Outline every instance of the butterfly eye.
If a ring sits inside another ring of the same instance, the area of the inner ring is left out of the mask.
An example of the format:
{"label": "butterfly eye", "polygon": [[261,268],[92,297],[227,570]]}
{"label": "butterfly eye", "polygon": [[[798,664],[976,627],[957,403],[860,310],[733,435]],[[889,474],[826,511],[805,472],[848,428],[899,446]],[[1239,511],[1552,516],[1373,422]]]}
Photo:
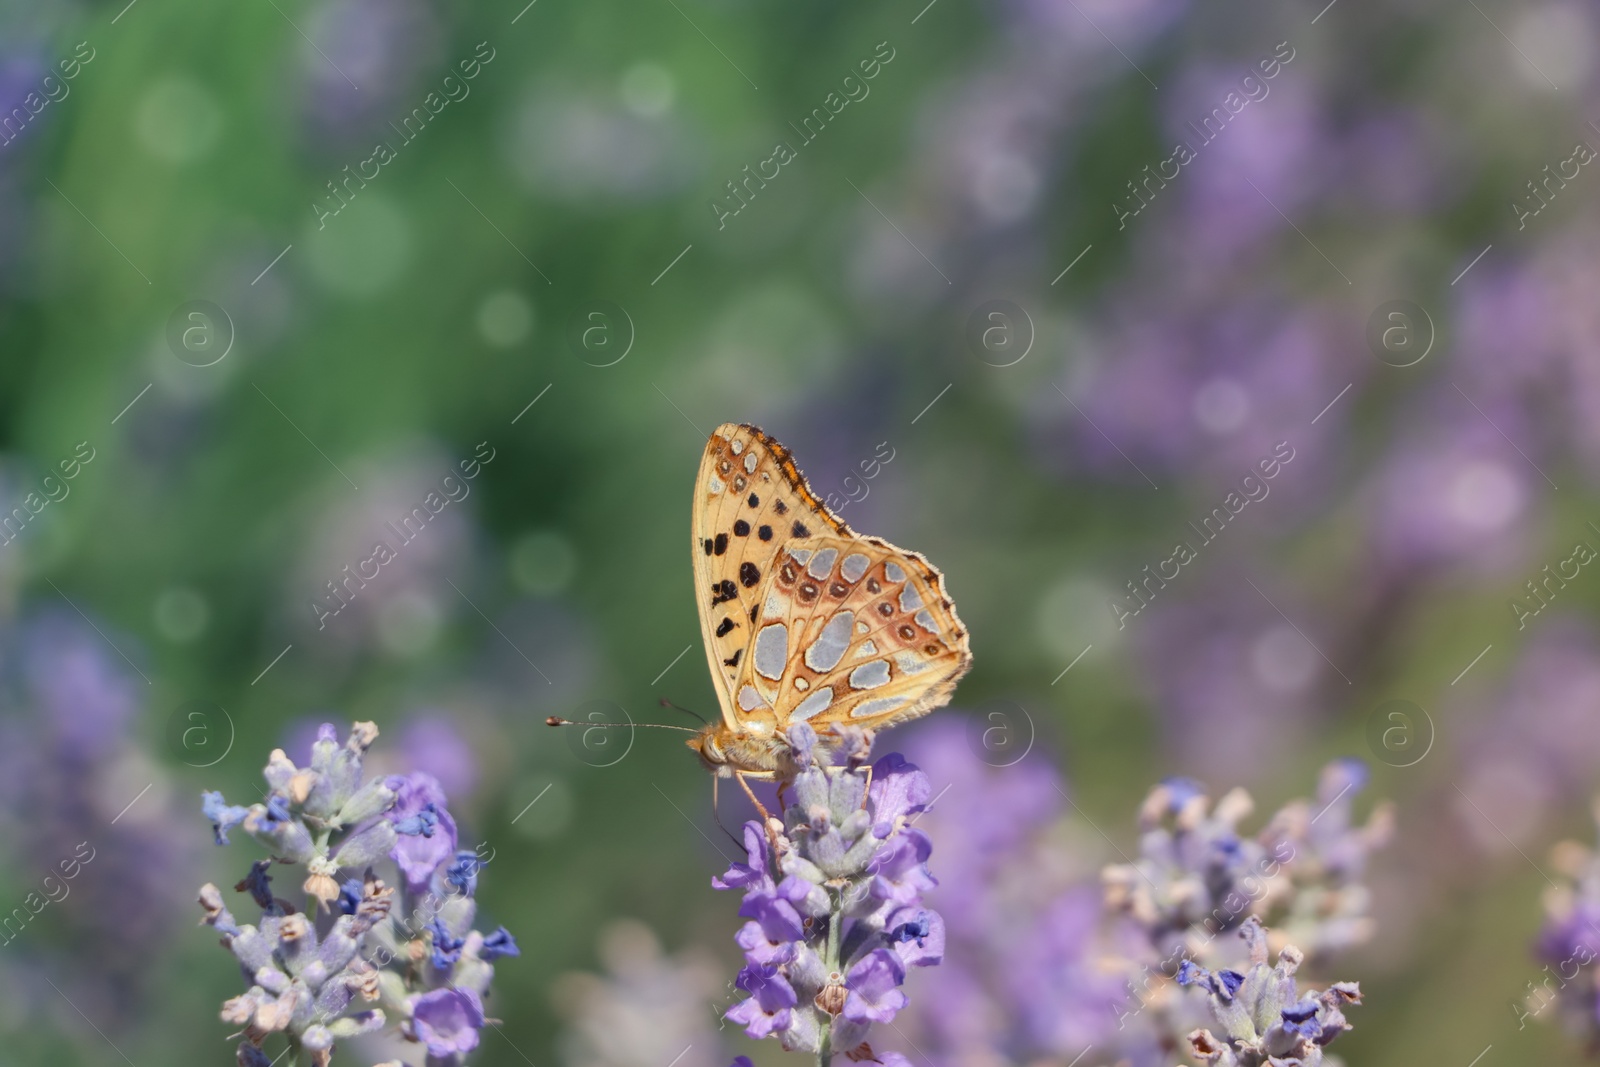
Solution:
{"label": "butterfly eye", "polygon": [[835,581],[830,584],[828,591],[829,595],[837,599],[842,599],[848,595],[850,589],[843,582]]}
{"label": "butterfly eye", "polygon": [[781,584],[786,586],[793,585],[799,575],[793,563],[785,562],[780,569],[779,575]]}
{"label": "butterfly eye", "polygon": [[731,463],[725,459],[718,463],[718,469],[721,474],[726,475],[731,471],[732,467]]}
{"label": "butterfly eye", "polygon": [[876,594],[882,591],[882,586],[876,578],[869,578],[867,582],[867,588],[869,593]]}
{"label": "butterfly eye", "polygon": [[894,613],[894,607],[889,601],[882,601],[877,606],[877,610],[879,614],[885,618],[891,617]]}
{"label": "butterfly eye", "polygon": [[743,492],[748,484],[747,479],[742,475],[734,477],[733,484],[735,492]]}
{"label": "butterfly eye", "polygon": [[916,635],[914,628],[908,624],[902,624],[897,631],[898,635],[904,640],[909,641],[914,639]]}
{"label": "butterfly eye", "polygon": [[819,592],[819,588],[814,582],[808,581],[801,584],[798,593],[799,598],[802,603],[809,604],[815,601]]}

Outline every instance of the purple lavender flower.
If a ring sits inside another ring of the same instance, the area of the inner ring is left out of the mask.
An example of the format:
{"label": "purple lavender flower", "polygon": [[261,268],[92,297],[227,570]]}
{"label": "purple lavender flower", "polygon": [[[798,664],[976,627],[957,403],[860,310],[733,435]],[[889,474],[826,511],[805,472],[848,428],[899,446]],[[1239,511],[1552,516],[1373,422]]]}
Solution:
{"label": "purple lavender flower", "polygon": [[872,767],[870,786],[858,751],[838,767],[815,764],[815,733],[802,722],[789,733],[801,770],[794,780],[794,802],[787,808],[781,833],[775,819],[769,829],[754,820],[744,826],[748,863],[736,863],[712,885],[746,892],[739,913],[749,920],[735,938],[748,961],[736,984],[749,995],[725,1012],[754,1039],[775,1035],[787,1050],[815,1052],[825,1066],[834,1051],[854,1053],[863,1046],[872,1023],[888,1023],[908,1002],[902,990],[908,966],[937,965],[944,951],[943,918],[923,904],[922,894],[938,884],[926,868],[932,842],[906,821],[925,809],[932,790],[925,774],[896,754],[883,757]]}
{"label": "purple lavender flower", "polygon": [[416,1039],[426,1045],[430,1064],[460,1063],[463,1055],[477,1047],[481,1030],[486,1021],[480,997],[471,989],[436,989],[416,998],[412,1007],[411,1029]]}
{"label": "purple lavender flower", "polygon": [[793,1009],[797,1003],[797,993],[775,965],[752,962],[742,969],[736,980],[736,986],[750,994],[748,998],[740,1002],[726,1012],[726,1018],[744,1026],[749,1037],[761,1039],[775,1032],[780,1033],[789,1030],[793,1023]]}
{"label": "purple lavender flower", "polygon": [[[473,852],[456,853],[457,831],[437,783],[425,773],[363,779],[363,760],[378,731],[372,723],[356,723],[342,746],[331,726],[319,728],[308,767],[297,767],[280,749],[273,752],[263,773],[270,790],[265,801],[246,808],[227,805],[220,793],[204,793],[202,809],[222,845],[229,829],[239,827],[270,849],[279,864],[305,864],[306,912],[272,896],[269,861],[256,861],[238,886],[263,912],[257,924],[236,922],[216,885],[206,884],[199,895],[205,918],[239,960],[248,991],[224,1003],[222,1020],[240,1027],[239,1063],[256,1064],[263,1058],[262,1043],[272,1033],[284,1032],[292,1050],[307,1052],[314,1067],[327,1067],[337,1040],[385,1030],[393,1019],[403,1033],[426,1046],[428,1067],[459,1067],[485,1022],[482,1005],[498,957],[520,955],[514,939],[502,926],[487,936],[474,929],[479,864]],[[373,869],[390,860],[403,876],[399,896]]]}
{"label": "purple lavender flower", "polygon": [[891,1022],[898,1011],[908,1003],[908,999],[900,989],[905,979],[905,966],[891,949],[879,948],[869,953],[851,967],[845,978],[845,986],[848,991],[842,1011],[844,1017],[855,1023]]}
{"label": "purple lavender flower", "polygon": [[414,772],[406,776],[391,776],[385,784],[397,794],[396,804],[385,814],[397,835],[391,856],[401,868],[413,890],[425,888],[436,870],[455,856],[457,841],[456,823],[445,807],[445,794],[436,779],[422,772]]}

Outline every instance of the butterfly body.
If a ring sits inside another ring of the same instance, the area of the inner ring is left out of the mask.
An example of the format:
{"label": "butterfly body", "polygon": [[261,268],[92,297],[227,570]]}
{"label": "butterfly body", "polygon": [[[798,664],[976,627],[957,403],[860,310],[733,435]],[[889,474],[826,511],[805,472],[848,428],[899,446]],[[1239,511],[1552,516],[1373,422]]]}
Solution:
{"label": "butterfly body", "polygon": [[794,722],[809,721],[825,749],[842,744],[854,729],[868,733],[924,714],[946,702],[971,663],[968,636],[945,589],[943,576],[922,556],[852,531],[813,494],[787,449],[756,427],[731,423],[720,426],[708,442],[696,482],[693,527],[696,595],[709,663],[723,716],[687,743],[718,776],[786,777],[794,770],[786,735]]}

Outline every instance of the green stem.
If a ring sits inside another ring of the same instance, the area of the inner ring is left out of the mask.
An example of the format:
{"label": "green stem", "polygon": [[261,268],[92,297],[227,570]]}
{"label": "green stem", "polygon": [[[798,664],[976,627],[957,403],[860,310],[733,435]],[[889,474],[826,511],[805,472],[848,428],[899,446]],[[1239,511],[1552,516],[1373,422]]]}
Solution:
{"label": "green stem", "polygon": [[[824,969],[830,981],[840,970],[841,933],[843,918],[843,895],[841,891],[830,887],[829,891],[831,904],[827,937],[823,959]],[[832,1055],[832,1017],[828,1016],[828,1023],[821,1033],[818,1052],[818,1067],[830,1067]]]}

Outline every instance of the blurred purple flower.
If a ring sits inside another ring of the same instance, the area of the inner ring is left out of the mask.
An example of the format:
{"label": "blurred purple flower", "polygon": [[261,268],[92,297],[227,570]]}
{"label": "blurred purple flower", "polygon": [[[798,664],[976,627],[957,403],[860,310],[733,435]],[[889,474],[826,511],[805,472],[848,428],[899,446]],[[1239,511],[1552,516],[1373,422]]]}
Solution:
{"label": "blurred purple flower", "polygon": [[1273,753],[1291,750],[1305,737],[1309,722],[1319,705],[1316,684],[1328,668],[1316,649],[1330,647],[1329,637],[1308,621],[1303,623],[1309,639],[1284,621],[1272,605],[1301,620],[1317,614],[1295,610],[1296,596],[1254,577],[1257,585],[1265,585],[1270,604],[1234,570],[1206,582],[1200,574],[1187,594],[1176,588],[1161,592],[1134,624],[1133,643],[1142,678],[1164,723],[1163,739],[1180,766],[1187,768],[1227,767],[1246,781],[1271,770]]}
{"label": "blurred purple flower", "polygon": [[479,764],[471,745],[447,712],[424,712],[411,717],[399,730],[399,745],[407,765],[433,776],[447,794],[459,800],[471,793],[479,778]]}
{"label": "blurred purple flower", "polygon": [[[1530,622],[1528,639],[1514,670],[1492,698],[1488,713],[1462,742],[1461,797],[1456,798],[1462,825],[1485,852],[1500,853],[1509,850],[1507,838],[1522,848],[1533,842],[1546,822],[1592,787],[1595,766],[1600,766],[1600,720],[1592,710],[1600,704],[1600,639],[1591,620],[1565,613],[1552,617],[1541,615]],[[1479,810],[1494,813],[1494,828],[1485,824]]]}
{"label": "blurred purple flower", "polygon": [[422,84],[422,71],[440,60],[441,29],[427,0],[325,0],[312,10],[307,29],[310,39],[299,51],[304,73],[302,108],[312,135],[332,152],[357,151],[363,157],[371,152],[371,137],[396,143],[387,121],[421,103],[429,87]]}
{"label": "blurred purple flower", "polygon": [[[1209,286],[1204,291],[1171,297],[1163,316],[1149,316],[1145,288],[1125,305],[1115,293],[1098,331],[1106,340],[1098,360],[1078,364],[1061,387],[1083,413],[1063,401],[1047,405],[1051,415],[1040,429],[1049,448],[1066,452],[1104,478],[1141,480],[1128,462],[1184,474],[1204,496],[1186,502],[1196,514],[1204,514],[1248,474],[1260,482],[1259,461],[1272,456],[1280,441],[1293,449],[1293,458],[1265,483],[1268,494],[1240,526],[1263,538],[1304,507],[1285,509],[1287,500],[1303,501],[1325,491],[1323,472],[1333,459],[1331,446],[1349,409],[1336,407],[1314,427],[1310,422],[1350,381],[1348,364],[1328,341],[1327,313],[1267,297],[1243,302],[1233,296],[1221,305]],[[1202,277],[1218,278],[1215,264],[1193,264]]]}
{"label": "blurred purple flower", "polygon": [[25,629],[23,667],[31,690],[41,709],[47,714],[63,744],[91,759],[99,758],[125,742],[125,734],[137,709],[135,681],[105,654],[105,641],[91,630],[62,614],[44,614]]}
{"label": "blurred purple flower", "polygon": [[[171,893],[172,879],[191,869],[198,859],[168,798],[169,778],[133,735],[141,686],[103,637],[84,621],[51,611],[0,630],[0,682],[8,692],[9,714],[0,717],[0,840],[6,867],[54,897],[41,924],[8,925],[3,935],[14,958],[25,958],[31,974],[48,974],[79,1004],[109,1027],[129,1027],[140,1019],[151,984],[140,979],[177,927],[183,902]],[[137,642],[117,634],[117,644],[137,656]],[[83,966],[82,952],[92,953],[94,966]],[[33,917],[26,906],[13,913]]]}
{"label": "blurred purple flower", "polygon": [[[1166,118],[1168,138],[1186,143],[1197,156],[1182,168],[1166,190],[1156,186],[1152,207],[1163,222],[1170,217],[1162,198],[1182,203],[1185,244],[1228,262],[1245,249],[1288,227],[1279,209],[1293,217],[1298,207],[1317,198],[1325,167],[1326,138],[1320,100],[1304,82],[1283,74],[1263,82],[1248,59],[1226,67],[1209,66],[1184,73]],[[1213,108],[1229,113],[1223,102],[1230,93],[1245,100],[1239,82],[1248,75],[1261,99],[1252,99],[1208,142],[1194,129],[1210,116]],[[1168,247],[1172,236],[1153,232],[1161,224],[1140,214],[1139,223],[1154,224],[1148,241]],[[1139,185],[1143,173],[1129,176]]]}
{"label": "blurred purple flower", "polygon": [[1412,419],[1417,428],[1402,431],[1375,472],[1366,493],[1371,520],[1371,542],[1379,564],[1385,571],[1403,576],[1416,569],[1470,563],[1473,575],[1493,576],[1525,564],[1528,530],[1521,520],[1530,511],[1542,479],[1501,435],[1528,441],[1525,424],[1516,410],[1488,396],[1471,400],[1452,389],[1435,398],[1428,410],[1441,417]]}

